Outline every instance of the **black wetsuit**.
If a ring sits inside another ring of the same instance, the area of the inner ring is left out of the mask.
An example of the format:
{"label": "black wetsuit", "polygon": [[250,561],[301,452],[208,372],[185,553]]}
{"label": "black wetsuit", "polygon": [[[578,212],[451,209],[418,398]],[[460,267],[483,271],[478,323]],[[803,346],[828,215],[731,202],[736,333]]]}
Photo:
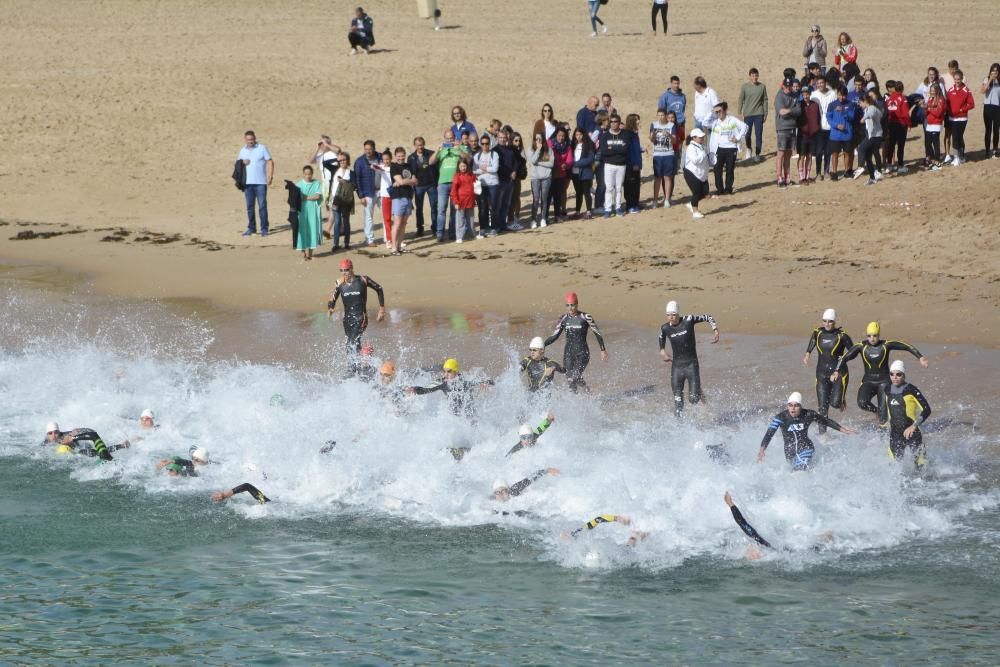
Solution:
{"label": "black wetsuit", "polygon": [[368,324],[367,307],[367,293],[369,289],[374,290],[377,294],[380,307],[384,307],[384,295],[383,288],[368,276],[357,275],[349,282],[339,282],[333,294],[333,299],[327,304],[330,311],[334,308],[338,299],[342,297],[344,310],[343,325],[349,352],[359,353],[361,348],[361,338]]}
{"label": "black wetsuit", "polygon": [[587,332],[592,329],[601,351],[605,351],[606,347],[602,336],[592,316],[581,311],[577,311],[575,315],[567,313],[560,318],[553,333],[545,341],[546,347],[554,343],[565,330],[566,340],[564,350],[564,365],[570,389],[575,392],[581,387],[587,388],[582,376],[590,360],[590,353],[587,341]]}
{"label": "black wetsuit", "polygon": [[694,326],[700,322],[708,322],[715,332],[718,328],[713,316],[707,315],[689,315],[682,317],[676,326],[666,323],[662,325],[659,340],[659,349],[664,351],[666,342],[669,339],[672,350],[672,365],[671,382],[674,399],[675,415],[679,417],[683,409],[683,394],[684,382],[688,383],[688,399],[691,404],[701,401],[702,396],[700,378],[700,370],[697,356]]}
{"label": "black wetsuit", "polygon": [[[847,370],[834,383],[829,378],[836,371],[839,359],[853,344],[852,339],[839,327],[829,331],[822,327],[817,327],[809,338],[806,353],[817,351],[816,381],[815,381],[818,411],[822,416],[827,416],[830,408],[841,409],[844,405],[849,378]],[[818,428],[820,433],[825,432],[825,425],[820,424]]]}
{"label": "black wetsuit", "polygon": [[[886,394],[890,385],[889,370],[889,352],[895,350],[909,352],[919,359],[923,356],[915,347],[904,342],[894,341],[884,341],[880,339],[874,346],[866,342],[853,345],[840,359],[836,371],[842,373],[846,372],[848,361],[861,354],[865,365],[865,372],[857,396],[858,407],[863,410],[877,414],[879,426],[885,426],[888,421],[888,414],[886,402]],[[877,396],[877,406],[872,404],[872,399]]]}
{"label": "black wetsuit", "polygon": [[263,492],[253,485],[249,483],[244,483],[240,485],[231,489],[231,490],[234,495],[243,492],[249,493],[258,503],[263,504],[271,501],[265,496]]}
{"label": "black wetsuit", "polygon": [[[546,418],[541,421],[538,427],[534,428],[532,434],[532,443],[551,426],[552,423]],[[508,457],[520,451],[525,448],[525,445],[520,441],[508,451],[506,455]]]}
{"label": "black wetsuit", "polygon": [[774,548],[771,544],[759,534],[753,526],[747,522],[736,505],[730,507],[732,515],[737,524],[746,535],[762,546],[769,548]]}
{"label": "black wetsuit", "polygon": [[193,461],[177,456],[170,458],[171,463],[166,466],[166,471],[174,473],[179,476],[188,477],[197,477],[198,475]]}
{"label": "black wetsuit", "polygon": [[475,413],[473,394],[479,384],[493,385],[493,380],[475,381],[469,381],[459,376],[450,382],[442,380],[437,384],[427,387],[413,386],[414,393],[422,395],[439,391],[446,393],[452,412],[459,416],[473,417]]}
{"label": "black wetsuit", "polygon": [[[930,405],[916,386],[905,382],[898,386],[890,385],[887,400],[889,416],[889,451],[891,457],[898,460],[902,458],[908,446],[914,450],[915,463],[918,468],[925,464],[925,450],[920,427],[929,417],[931,413]],[[918,425],[911,438],[905,439],[904,431],[914,424]]]}
{"label": "black wetsuit", "polygon": [[808,428],[813,422],[824,423],[829,427],[841,431],[840,425],[831,419],[809,409],[802,408],[798,417],[792,417],[787,409],[776,415],[772,418],[761,443],[761,448],[766,449],[776,431],[780,429],[784,440],[784,453],[787,461],[792,464],[793,470],[806,470],[816,449],[808,435]]}
{"label": "black wetsuit", "polygon": [[[536,361],[529,356],[523,358],[520,363],[521,372],[526,374],[528,381],[528,390],[534,392],[544,387],[548,387],[552,382],[555,373],[566,373],[566,369],[553,360],[543,356]],[[549,368],[556,369],[546,377],[545,372]]]}
{"label": "black wetsuit", "polygon": [[521,495],[531,484],[547,474],[547,469],[541,469],[529,477],[521,480],[518,482],[510,486],[508,490],[510,496],[515,497]]}
{"label": "black wetsuit", "polygon": [[[105,461],[113,460],[108,447],[97,432],[88,428],[79,428],[69,432],[60,432],[56,442],[57,444],[61,444],[61,439],[67,435],[72,435],[72,440],[67,446],[71,448],[76,454],[99,458]],[[53,444],[47,441],[42,444]]]}
{"label": "black wetsuit", "polygon": [[575,537],[584,530],[592,530],[602,523],[612,523],[616,521],[617,516],[612,514],[606,514],[604,515],[599,515],[588,521],[581,527],[570,532],[571,536]]}

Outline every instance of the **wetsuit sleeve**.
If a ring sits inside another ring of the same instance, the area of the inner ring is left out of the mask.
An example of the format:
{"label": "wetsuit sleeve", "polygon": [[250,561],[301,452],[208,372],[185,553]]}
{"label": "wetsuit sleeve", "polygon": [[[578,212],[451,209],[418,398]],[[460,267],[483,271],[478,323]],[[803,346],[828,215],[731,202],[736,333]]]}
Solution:
{"label": "wetsuit sleeve", "polygon": [[913,346],[907,343],[899,341],[886,341],[885,346],[886,350],[907,351],[917,358],[923,357],[923,354]]}
{"label": "wetsuit sleeve", "polygon": [[746,521],[737,506],[733,505],[731,508],[732,515],[735,521],[740,528],[746,535],[759,544],[768,548],[773,548],[771,544],[759,534],[753,526]]}
{"label": "wetsuit sleeve", "polygon": [[530,359],[526,357],[527,358],[523,358],[520,362],[520,372],[524,372],[527,368],[528,364],[530,363]]}
{"label": "wetsuit sleeve", "polygon": [[532,431],[536,436],[540,436],[542,434],[550,427],[552,423],[547,418],[543,418],[539,425]]}
{"label": "wetsuit sleeve", "polygon": [[340,296],[341,291],[343,283],[338,282],[333,293],[333,297],[328,303],[328,309],[333,310]]}
{"label": "wetsuit sleeve", "polygon": [[773,437],[773,436],[783,423],[780,417],[776,415],[771,421],[761,443],[761,448],[766,449],[769,445]]}
{"label": "wetsuit sleeve", "polygon": [[555,329],[553,333],[545,340],[544,345],[547,347],[555,342],[560,336],[563,333],[565,325],[565,316],[562,316],[558,321]]}
{"label": "wetsuit sleeve", "polygon": [[91,455],[106,461],[113,460],[107,446],[99,434],[95,431],[91,429],[79,429],[77,434],[74,439],[74,446],[81,440],[89,441],[93,443],[93,452]]}
{"label": "wetsuit sleeve", "polygon": [[555,361],[550,359],[546,362],[546,367],[550,367],[554,368],[556,372],[565,374],[566,372],[565,368]]}
{"label": "wetsuit sleeve", "polygon": [[918,402],[922,409],[921,413],[914,420],[914,424],[918,426],[922,425],[929,417],[931,414],[931,407],[920,391],[911,385],[912,393],[913,398]]}
{"label": "wetsuit sleeve", "polygon": [[718,328],[717,324],[713,316],[708,314],[701,315],[697,315],[691,316],[694,323],[703,322],[708,322],[713,330],[717,330]]}
{"label": "wetsuit sleeve", "polygon": [[385,307],[384,296],[384,290],[378,283],[367,276],[364,276],[364,281],[367,287],[375,291],[376,292],[380,307]]}
{"label": "wetsuit sleeve", "polygon": [[807,344],[806,350],[807,354],[812,352],[816,347],[816,343],[817,339],[820,329],[816,328],[812,333]]}
{"label": "wetsuit sleeve", "polygon": [[846,364],[857,356],[862,351],[862,344],[855,344],[851,346],[839,360],[835,372],[840,373],[844,372],[846,369]]}
{"label": "wetsuit sleeve", "polygon": [[659,348],[662,352],[665,348],[666,340],[667,340],[666,325],[662,325],[660,333],[658,339]]}
{"label": "wetsuit sleeve", "polygon": [[842,427],[839,423],[828,417],[816,413],[816,417],[815,421],[828,427],[838,431],[842,431]]}
{"label": "wetsuit sleeve", "polygon": [[585,316],[589,326],[592,330],[597,341],[601,352],[606,351],[605,343],[602,335],[595,321],[591,315],[587,314]]}
{"label": "wetsuit sleeve", "polygon": [[244,483],[231,489],[233,496],[242,492],[247,492],[261,504],[270,502],[270,499],[265,496],[263,492],[253,485],[249,483]]}
{"label": "wetsuit sleeve", "polygon": [[546,470],[542,469],[533,474],[531,477],[523,479],[510,487],[509,492],[511,496],[517,496],[524,492],[532,483],[546,474]]}
{"label": "wetsuit sleeve", "polygon": [[446,385],[445,381],[440,383],[432,386],[427,387],[417,386],[413,387],[414,392],[418,395],[422,395],[438,391],[443,391],[446,389]]}
{"label": "wetsuit sleeve", "polygon": [[523,449],[523,446],[519,443],[515,445],[507,452],[506,456],[508,457],[516,453],[522,449]]}
{"label": "wetsuit sleeve", "polygon": [[846,349],[851,349],[854,345],[853,341],[848,334],[844,333],[843,336],[843,344]]}
{"label": "wetsuit sleeve", "polygon": [[616,521],[617,516],[612,514],[607,514],[603,515],[599,515],[588,521],[584,525],[570,532],[570,534],[574,537],[584,530],[591,530],[603,523],[610,523]]}

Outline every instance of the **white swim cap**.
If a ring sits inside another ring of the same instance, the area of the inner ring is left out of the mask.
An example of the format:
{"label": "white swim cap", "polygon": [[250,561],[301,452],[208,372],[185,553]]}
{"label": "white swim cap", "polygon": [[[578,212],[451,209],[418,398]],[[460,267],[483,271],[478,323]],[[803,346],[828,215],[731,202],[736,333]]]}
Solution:
{"label": "white swim cap", "polygon": [[54,421],[50,421],[46,426],[46,433],[53,432],[59,432],[59,425]]}
{"label": "white swim cap", "polygon": [[203,447],[198,447],[191,452],[192,459],[200,461],[204,463],[209,463],[209,454],[207,450]]}
{"label": "white swim cap", "polygon": [[666,306],[666,314],[670,315],[671,314],[678,314],[679,312],[678,305],[676,301],[669,301]]}
{"label": "white swim cap", "polygon": [[501,480],[497,480],[493,482],[492,488],[494,492],[502,489],[509,488],[505,481]]}
{"label": "white swim cap", "polygon": [[792,392],[789,396],[787,400],[787,404],[797,404],[801,406],[802,402],[802,396],[800,392]]}
{"label": "white swim cap", "polygon": [[148,408],[143,410],[140,416],[140,418],[147,418],[152,419],[154,418],[154,414],[152,410]]}
{"label": "white swim cap", "polygon": [[545,347],[544,340],[540,337],[535,336],[530,342],[529,345],[529,349],[533,350],[538,349],[544,350]]}
{"label": "white swim cap", "polygon": [[533,431],[530,425],[526,424],[522,424],[519,429],[519,436],[523,437],[524,436],[529,436],[533,434]]}
{"label": "white swim cap", "polygon": [[901,360],[897,360],[892,362],[889,368],[890,372],[897,372],[905,374],[906,371],[904,362]]}
{"label": "white swim cap", "polygon": [[837,318],[835,310],[832,308],[828,308],[823,312],[822,319],[825,320],[829,320],[836,321]]}

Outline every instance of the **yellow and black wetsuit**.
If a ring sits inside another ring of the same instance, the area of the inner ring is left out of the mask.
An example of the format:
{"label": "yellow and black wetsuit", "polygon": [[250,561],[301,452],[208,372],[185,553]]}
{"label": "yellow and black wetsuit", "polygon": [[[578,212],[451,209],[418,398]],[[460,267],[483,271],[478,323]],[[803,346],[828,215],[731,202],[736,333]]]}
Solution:
{"label": "yellow and black wetsuit", "polygon": [[[822,327],[817,327],[809,338],[806,353],[817,352],[816,380],[817,410],[822,416],[827,416],[830,408],[841,409],[844,404],[849,378],[849,374],[846,368],[836,382],[831,382],[830,377],[837,368],[839,358],[853,345],[852,339],[839,327],[829,331]],[[826,429],[824,424],[820,423],[817,430],[822,434]]]}
{"label": "yellow and black wetsuit", "polygon": [[[898,460],[902,458],[907,447],[913,447],[916,467],[921,468],[926,462],[926,454],[920,427],[930,416],[931,410],[929,404],[917,387],[907,382],[897,386],[890,386],[888,398],[889,424],[890,428],[889,453],[892,458]],[[917,427],[910,439],[905,438],[904,431],[915,423]]]}
{"label": "yellow and black wetsuit", "polygon": [[[535,392],[544,387],[548,387],[551,383],[555,373],[566,373],[566,369],[553,360],[543,356],[538,360],[534,360],[529,356],[522,359],[520,363],[521,372],[525,374],[527,378],[529,391]],[[554,368],[554,372],[546,376],[545,371],[549,368]]]}
{"label": "yellow and black wetsuit", "polygon": [[[890,385],[889,370],[889,352],[894,350],[899,351],[906,351],[918,358],[924,357],[914,346],[898,341],[885,341],[880,339],[876,344],[872,345],[866,342],[853,345],[839,360],[836,371],[842,374],[846,372],[848,362],[860,354],[865,364],[865,372],[857,394],[858,407],[865,411],[877,413],[880,427],[888,424],[888,414],[886,402],[886,394]],[[877,406],[872,404],[872,399],[877,396],[878,400]]]}
{"label": "yellow and black wetsuit", "polygon": [[105,461],[109,461],[113,459],[107,446],[99,434],[94,430],[87,428],[78,428],[67,433],[62,431],[59,435],[59,441],[66,435],[72,435],[72,441],[67,445],[74,453],[99,458]]}
{"label": "yellow and black wetsuit", "polygon": [[570,534],[574,537],[584,530],[592,530],[602,523],[611,523],[617,521],[617,515],[609,514],[602,514],[604,515],[599,515],[588,521],[583,526],[572,531]]}
{"label": "yellow and black wetsuit", "polygon": [[244,483],[231,489],[234,495],[245,491],[251,495],[258,503],[263,504],[270,502],[270,499],[265,496],[263,492],[253,485],[249,483]]}

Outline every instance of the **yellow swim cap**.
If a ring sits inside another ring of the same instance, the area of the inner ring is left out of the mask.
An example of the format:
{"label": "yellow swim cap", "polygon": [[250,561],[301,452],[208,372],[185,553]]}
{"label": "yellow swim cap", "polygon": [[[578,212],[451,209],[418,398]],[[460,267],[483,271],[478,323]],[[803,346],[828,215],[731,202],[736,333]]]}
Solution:
{"label": "yellow swim cap", "polygon": [[448,371],[452,371],[456,373],[460,372],[460,368],[457,360],[453,358],[449,358],[444,362],[443,366],[443,370]]}
{"label": "yellow swim cap", "polygon": [[868,335],[880,335],[880,324],[876,321],[868,323],[866,333]]}
{"label": "yellow swim cap", "polygon": [[72,448],[68,445],[63,444],[58,446],[55,450],[57,454],[69,454],[73,452]]}

